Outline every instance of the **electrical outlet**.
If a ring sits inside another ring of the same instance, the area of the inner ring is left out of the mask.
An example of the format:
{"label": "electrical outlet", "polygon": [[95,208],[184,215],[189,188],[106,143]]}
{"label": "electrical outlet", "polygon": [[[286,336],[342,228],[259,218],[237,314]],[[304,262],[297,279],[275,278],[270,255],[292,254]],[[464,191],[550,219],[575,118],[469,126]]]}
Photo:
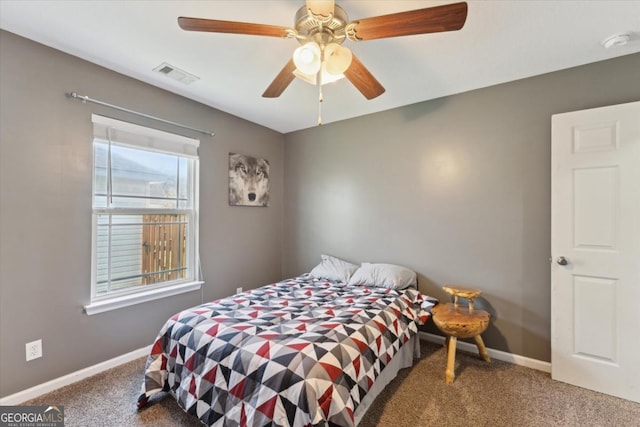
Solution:
{"label": "electrical outlet", "polygon": [[237,287],[236,292],[237,294],[242,292],[243,290],[243,288],[241,287]]}
{"label": "electrical outlet", "polygon": [[34,341],[25,344],[26,352],[26,361],[28,361],[42,357],[43,353],[42,352],[42,340],[41,339]]}

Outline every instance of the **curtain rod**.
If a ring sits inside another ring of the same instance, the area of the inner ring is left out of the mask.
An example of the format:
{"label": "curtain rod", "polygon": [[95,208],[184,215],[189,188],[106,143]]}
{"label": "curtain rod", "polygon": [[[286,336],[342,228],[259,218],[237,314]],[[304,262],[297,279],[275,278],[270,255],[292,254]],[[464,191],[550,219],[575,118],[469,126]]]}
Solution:
{"label": "curtain rod", "polygon": [[75,92],[65,93],[65,95],[69,98],[81,100],[84,103],[88,102],[99,105],[107,107],[121,111],[157,121],[168,124],[185,129],[190,130],[211,136],[216,134],[212,132],[191,127],[174,122],[128,109],[101,101],[90,98],[88,96],[84,96],[80,95]]}

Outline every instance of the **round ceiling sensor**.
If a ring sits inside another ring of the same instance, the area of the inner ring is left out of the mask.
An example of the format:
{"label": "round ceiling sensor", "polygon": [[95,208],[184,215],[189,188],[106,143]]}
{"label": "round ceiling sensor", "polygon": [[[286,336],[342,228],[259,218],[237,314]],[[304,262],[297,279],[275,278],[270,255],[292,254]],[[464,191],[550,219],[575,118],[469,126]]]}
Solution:
{"label": "round ceiling sensor", "polygon": [[602,44],[606,49],[622,46],[628,43],[631,39],[631,34],[627,32],[621,33],[613,35],[609,37],[602,41]]}

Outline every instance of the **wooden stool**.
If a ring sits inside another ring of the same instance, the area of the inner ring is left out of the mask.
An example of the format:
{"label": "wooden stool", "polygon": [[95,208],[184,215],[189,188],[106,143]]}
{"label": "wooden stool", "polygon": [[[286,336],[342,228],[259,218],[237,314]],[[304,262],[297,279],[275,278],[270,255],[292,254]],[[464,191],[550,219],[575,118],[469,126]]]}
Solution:
{"label": "wooden stool", "polygon": [[[474,310],[473,299],[481,295],[481,291],[475,289],[448,285],[443,287],[443,290],[454,296],[454,303],[449,303],[439,304],[432,308],[432,317],[435,324],[446,336],[445,346],[447,347],[448,355],[445,376],[446,383],[449,384],[453,382],[455,378],[455,355],[457,338],[474,338],[476,344],[480,355],[487,363],[491,361],[480,334],[486,330],[489,324],[490,314],[483,310]],[[462,307],[458,305],[459,298],[464,298],[469,300],[468,308]]]}

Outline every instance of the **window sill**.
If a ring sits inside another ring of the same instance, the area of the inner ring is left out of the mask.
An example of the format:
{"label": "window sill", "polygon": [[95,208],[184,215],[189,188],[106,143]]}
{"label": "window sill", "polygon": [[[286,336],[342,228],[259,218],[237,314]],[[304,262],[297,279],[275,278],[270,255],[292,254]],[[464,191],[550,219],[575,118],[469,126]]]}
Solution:
{"label": "window sill", "polygon": [[204,282],[200,281],[194,281],[160,288],[138,293],[121,296],[98,301],[84,306],[84,309],[87,315],[92,315],[134,305],[159,299],[197,290],[201,288]]}

